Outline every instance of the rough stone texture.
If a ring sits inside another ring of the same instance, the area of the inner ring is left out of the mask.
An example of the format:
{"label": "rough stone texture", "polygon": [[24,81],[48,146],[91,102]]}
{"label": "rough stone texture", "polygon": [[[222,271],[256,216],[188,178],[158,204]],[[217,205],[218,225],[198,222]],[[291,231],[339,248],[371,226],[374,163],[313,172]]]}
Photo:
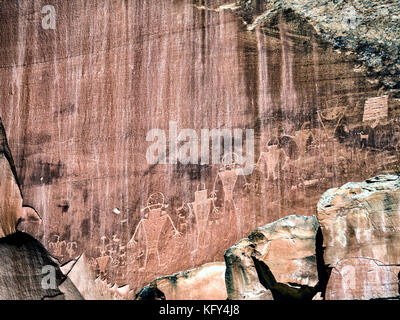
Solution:
{"label": "rough stone texture", "polygon": [[61,267],[62,271],[79,291],[82,296],[85,300],[127,300],[133,298],[133,293],[130,291],[129,286],[120,287],[108,284],[104,279],[97,278],[89,263],[84,253],[82,255]]}
{"label": "rough stone texture", "polygon": [[292,10],[309,22],[319,35],[331,43],[336,48],[340,50],[348,50],[359,53],[358,59],[373,81],[378,81],[382,86],[390,89],[394,88],[399,89],[400,63],[399,57],[400,41],[400,7],[398,1],[392,0],[361,0],[353,1],[339,0],[335,1],[325,0],[271,0],[265,1],[249,0],[236,0],[236,6],[230,8],[242,17],[250,30],[274,18],[283,10]]}
{"label": "rough stone texture", "polygon": [[[399,209],[400,189],[400,177],[396,175],[381,175],[359,183],[348,183],[339,188],[328,190],[321,198],[318,204],[318,216],[323,236],[323,243],[325,247],[324,260],[327,265],[334,268],[328,284],[327,298],[338,299],[357,299],[390,298],[399,296],[398,275],[400,263],[400,246],[398,245],[400,237],[400,213]],[[355,285],[349,289],[348,281]]]}
{"label": "rough stone texture", "polygon": [[[380,90],[394,64],[390,60],[397,47],[395,39],[382,60],[389,61],[376,82],[371,82],[371,70],[360,67],[360,59],[369,54],[366,50],[353,50],[353,55],[335,50],[336,34],[333,27],[322,30],[337,10],[329,11],[333,4],[320,5],[323,1],[236,1],[162,1],[156,0],[136,1],[106,0],[102,1],[52,0],[56,13],[56,30],[42,29],[42,2],[37,0],[8,1],[0,0],[0,113],[7,131],[26,205],[35,208],[43,218],[43,234],[37,235],[47,249],[64,263],[85,252],[96,276],[121,286],[128,284],[136,291],[154,278],[222,259],[224,251],[259,226],[276,220],[294,212],[303,215],[313,214],[320,194],[329,188],[390,170],[399,162],[399,102],[392,91]],[[179,129],[250,128],[255,129],[255,171],[245,179],[219,165],[149,165],[144,156],[149,145],[145,134],[152,128],[168,129],[169,121],[177,121]],[[367,99],[387,95],[389,104],[379,106],[382,116],[378,121],[362,120]],[[162,214],[144,212],[150,195],[160,191],[166,196]],[[272,8],[275,12],[266,19],[255,18]],[[366,13],[372,27],[382,21]],[[366,61],[380,62],[374,51]],[[400,33],[388,34],[389,41]],[[380,43],[372,38],[365,43]],[[389,81],[385,88],[393,88]]]}
{"label": "rough stone texture", "polygon": [[9,148],[6,135],[1,118],[0,119],[0,238],[1,238],[14,233],[18,230],[33,235],[38,235],[42,230],[42,221],[40,217],[33,208],[23,206],[23,201],[19,182],[16,173],[14,163],[11,152]]}
{"label": "rough stone texture", "polygon": [[227,292],[225,286],[225,264],[221,262],[215,262],[206,264],[198,268],[177,273],[173,275],[160,278],[153,281],[147,286],[140,290],[135,297],[136,300],[153,300],[157,299],[162,300],[227,300]]}
{"label": "rough stone texture", "polygon": [[326,290],[325,300],[359,300],[382,299],[400,299],[399,288],[399,276],[400,266],[385,266],[382,262],[368,258],[351,258],[341,260],[336,264],[333,267]]}
{"label": "rough stone texture", "polygon": [[316,251],[316,238],[319,225],[316,216],[306,217],[292,215],[257,229],[248,238],[241,241],[225,253],[225,260],[227,265],[226,280],[229,299],[247,299],[268,300],[279,295],[281,288],[295,287],[299,288],[303,287],[315,288],[319,282]]}
{"label": "rough stone texture", "polygon": [[[65,290],[69,299],[78,299],[82,297],[74,286],[68,282],[64,283],[66,279],[62,273],[57,263],[40,243],[29,235],[18,232],[1,239],[0,240],[0,255],[1,259],[0,268],[0,300],[28,300],[59,299],[63,300],[67,297],[63,293]],[[45,266],[54,266],[56,273],[56,288],[52,289],[43,289],[42,284],[44,276],[41,269]],[[63,286],[63,292],[59,289]]]}
{"label": "rough stone texture", "polygon": [[11,153],[9,149],[5,132],[0,118],[0,239],[8,235],[15,233],[18,220],[23,216],[22,197],[16,177],[15,172],[14,164],[12,161]]}
{"label": "rough stone texture", "polygon": [[228,297],[231,300],[274,300],[271,291],[263,286],[260,282],[252,256],[254,252],[254,244],[248,239],[243,239],[234,246],[228,249],[225,254],[225,259],[227,268],[225,278]]}

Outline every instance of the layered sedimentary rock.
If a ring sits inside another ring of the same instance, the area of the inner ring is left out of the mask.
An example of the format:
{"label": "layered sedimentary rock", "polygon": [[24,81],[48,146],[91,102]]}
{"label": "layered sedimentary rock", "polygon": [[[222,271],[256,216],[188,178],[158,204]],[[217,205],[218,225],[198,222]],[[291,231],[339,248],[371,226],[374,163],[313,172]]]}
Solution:
{"label": "layered sedimentary rock", "polygon": [[399,209],[400,189],[400,177],[396,175],[381,175],[359,183],[348,183],[339,188],[328,190],[321,198],[318,204],[318,217],[323,235],[324,255],[325,263],[333,269],[327,288],[326,299],[359,299],[392,298],[399,296],[400,246],[398,245],[400,234],[400,213]]}
{"label": "layered sedimentary rock", "polygon": [[[42,3],[33,0],[15,1],[0,0],[0,113],[9,136],[25,204],[38,210],[42,214],[44,234],[38,235],[47,249],[64,263],[85,252],[95,275],[119,286],[129,285],[136,290],[155,278],[222,259],[224,251],[257,227],[291,214],[312,215],[319,197],[326,189],[351,181],[362,179],[390,169],[399,162],[399,102],[392,77],[397,75],[398,63],[390,58],[397,49],[396,32],[385,36],[392,42],[374,46],[373,53],[365,49],[381,34],[397,24],[391,20],[397,13],[397,5],[389,6],[391,15],[377,16],[369,13],[378,7],[376,0],[371,8],[364,4],[359,8],[369,32],[357,28],[344,37],[335,18],[344,8],[343,2],[309,1],[160,1],[52,1],[55,13],[55,29],[43,29]],[[145,157],[149,144],[145,137],[151,129],[160,128],[169,136],[170,121],[177,123],[178,130],[188,128],[200,133],[201,129],[253,129],[255,134],[254,171],[249,177],[238,176],[239,170],[226,167],[220,163],[150,165]],[[159,192],[164,193],[156,210],[149,206]],[[354,49],[355,41],[368,45]]]}
{"label": "layered sedimentary rock", "polygon": [[238,244],[229,249],[225,254],[225,260],[227,265],[226,280],[229,299],[251,299],[264,300],[288,298],[312,298],[319,291],[316,287],[319,281],[317,263],[316,239],[319,225],[316,216],[306,217],[293,215],[279,220],[256,230],[246,239],[241,240]]}
{"label": "layered sedimentary rock", "polygon": [[155,280],[138,292],[135,299],[140,300],[227,300],[227,292],[225,286],[225,264],[221,262],[215,262],[206,264],[198,268],[186,271],[180,272],[170,276],[166,276]]}

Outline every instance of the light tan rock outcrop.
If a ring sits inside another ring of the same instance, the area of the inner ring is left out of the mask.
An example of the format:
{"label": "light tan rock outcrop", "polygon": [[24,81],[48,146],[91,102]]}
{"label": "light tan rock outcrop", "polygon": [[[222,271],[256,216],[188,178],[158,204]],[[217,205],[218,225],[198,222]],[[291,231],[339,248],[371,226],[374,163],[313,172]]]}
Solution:
{"label": "light tan rock outcrop", "polygon": [[263,286],[260,282],[252,256],[254,252],[254,244],[248,239],[243,239],[225,252],[225,259],[227,267],[225,279],[227,288],[228,296],[230,300],[274,300],[271,291]]}
{"label": "light tan rock outcrop", "polygon": [[163,277],[155,280],[147,286],[140,290],[137,294],[135,299],[140,300],[154,299],[177,300],[227,300],[227,295],[225,285],[225,264],[222,262],[213,262],[194,269],[177,273],[170,276]]}
{"label": "light tan rock outcrop", "polygon": [[381,175],[359,183],[348,183],[341,187],[328,190],[321,198],[318,205],[318,216],[323,236],[323,243],[325,247],[324,258],[326,264],[333,269],[329,281],[327,289],[327,299],[360,299],[391,298],[399,296],[398,275],[400,268],[400,178],[396,175]]}
{"label": "light tan rock outcrop", "polygon": [[83,254],[79,257],[66,264],[61,268],[64,274],[66,274],[70,280],[79,291],[85,300],[124,300],[131,299],[133,295],[128,286],[120,286],[109,284],[104,280],[97,277],[93,271],[85,254]]}
{"label": "light tan rock outcrop", "polygon": [[398,276],[400,269],[398,266],[388,266],[377,260],[365,258],[352,258],[342,260],[333,267],[327,287],[325,296],[326,300],[358,300],[381,299],[399,299],[399,280]]}
{"label": "light tan rock outcrop", "polygon": [[318,275],[316,248],[316,238],[319,225],[316,216],[307,217],[292,215],[257,229],[246,239],[241,240],[238,244],[229,249],[225,254],[225,258],[227,266],[226,281],[229,299],[251,299],[264,300],[279,299],[287,293],[287,297],[291,296],[290,291],[297,292],[296,296],[300,297],[303,290],[308,287],[311,299],[318,291],[312,292],[319,282]]}

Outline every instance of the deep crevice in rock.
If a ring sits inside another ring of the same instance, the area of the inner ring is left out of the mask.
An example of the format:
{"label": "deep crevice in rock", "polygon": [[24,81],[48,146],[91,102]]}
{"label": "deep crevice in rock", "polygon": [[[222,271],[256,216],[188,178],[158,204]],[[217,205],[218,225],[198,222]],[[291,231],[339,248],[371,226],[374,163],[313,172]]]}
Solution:
{"label": "deep crevice in rock", "polygon": [[145,287],[138,292],[134,298],[134,300],[166,300],[165,294],[160,290],[158,288],[156,284],[152,283],[151,284]]}
{"label": "deep crevice in rock", "polygon": [[252,257],[259,279],[260,283],[267,289],[271,291],[273,297],[276,301],[299,300],[312,300],[317,293],[318,292],[317,288],[313,288],[308,286],[302,285],[295,287],[282,283],[277,282],[275,278],[267,265],[253,256]]}
{"label": "deep crevice in rock", "polygon": [[326,288],[327,286],[331,271],[332,268],[328,267],[329,266],[325,264],[324,257],[324,251],[325,249],[323,245],[323,236],[321,228],[319,227],[316,234],[316,244],[315,242],[316,248],[316,255],[317,267],[318,277],[319,281],[316,287],[316,288],[320,293],[321,291],[321,296],[324,300],[325,298]]}

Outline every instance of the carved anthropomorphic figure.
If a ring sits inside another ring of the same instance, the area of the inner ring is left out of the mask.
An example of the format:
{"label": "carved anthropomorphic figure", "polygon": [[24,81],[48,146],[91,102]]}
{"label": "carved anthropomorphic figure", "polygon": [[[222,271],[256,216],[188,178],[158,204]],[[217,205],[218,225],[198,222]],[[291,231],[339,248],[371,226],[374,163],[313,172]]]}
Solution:
{"label": "carved anthropomorphic figure", "polygon": [[66,249],[66,241],[60,241],[60,236],[58,235],[56,235],[56,241],[54,242],[50,242],[49,244],[49,248],[54,255],[59,258],[62,258],[63,256],[63,251],[65,247]]}
{"label": "carved anthropomorphic figure", "polygon": [[226,208],[227,205],[233,205],[234,209],[238,209],[235,203],[234,198],[234,190],[236,186],[239,177],[243,177],[244,181],[244,187],[247,188],[248,186],[246,178],[243,172],[243,168],[238,165],[238,157],[236,154],[232,154],[232,160],[228,162],[225,156],[222,160],[222,166],[215,179],[214,184],[214,190],[211,195],[213,199],[213,203],[215,203],[216,192],[217,186],[218,181],[221,181],[224,194],[224,207]]}
{"label": "carved anthropomorphic figure", "polygon": [[137,242],[135,238],[140,228],[142,228],[146,248],[143,268],[146,268],[149,257],[152,255],[156,256],[159,266],[160,264],[160,259],[158,247],[159,243],[159,239],[163,228],[167,221],[171,224],[174,231],[174,235],[180,235],[179,231],[176,229],[171,217],[167,214],[165,210],[169,205],[165,205],[165,196],[160,192],[151,195],[148,200],[146,207],[141,210],[146,213],[145,214],[144,218],[140,220],[131,239],[128,244],[128,248],[133,248]]}
{"label": "carved anthropomorphic figure", "polygon": [[211,194],[211,199],[213,206],[213,216],[217,217],[218,221],[221,223],[219,231],[221,234],[221,243],[228,243],[239,236],[243,225],[240,221],[239,208],[234,198],[238,197],[240,207],[244,205],[246,201],[246,196],[250,188],[242,168],[239,164],[239,157],[235,154],[231,154],[234,156],[228,160],[225,156],[222,160],[222,165],[215,179],[214,184],[213,191]]}
{"label": "carved anthropomorphic figure", "polygon": [[101,239],[102,243],[101,247],[97,247],[100,249],[100,256],[95,259],[96,262],[99,269],[100,275],[104,276],[107,275],[108,266],[111,259],[110,255],[106,253],[108,252],[107,247],[105,243],[106,243],[107,238],[106,236],[102,236]]}
{"label": "carved anthropomorphic figure", "polygon": [[208,198],[208,190],[204,188],[203,190],[199,190],[199,187],[195,193],[195,201],[188,204],[190,212],[194,215],[196,223],[197,229],[197,247],[203,246],[205,241],[205,237],[207,233],[207,225],[209,221],[209,216],[212,208],[213,202],[215,198]]}
{"label": "carved anthropomorphic figure", "polygon": [[73,241],[74,242],[68,242],[66,246],[66,250],[68,254],[69,258],[71,258],[75,257],[76,251],[77,253],[77,249],[78,247],[77,242]]}
{"label": "carved anthropomorphic figure", "polygon": [[279,175],[278,176],[279,170],[279,164],[281,163],[283,168],[286,163],[287,157],[283,149],[277,144],[269,145],[267,144],[265,151],[261,152],[259,159],[256,165],[256,169],[263,173],[264,176],[268,181],[271,177],[274,181],[278,179]]}

